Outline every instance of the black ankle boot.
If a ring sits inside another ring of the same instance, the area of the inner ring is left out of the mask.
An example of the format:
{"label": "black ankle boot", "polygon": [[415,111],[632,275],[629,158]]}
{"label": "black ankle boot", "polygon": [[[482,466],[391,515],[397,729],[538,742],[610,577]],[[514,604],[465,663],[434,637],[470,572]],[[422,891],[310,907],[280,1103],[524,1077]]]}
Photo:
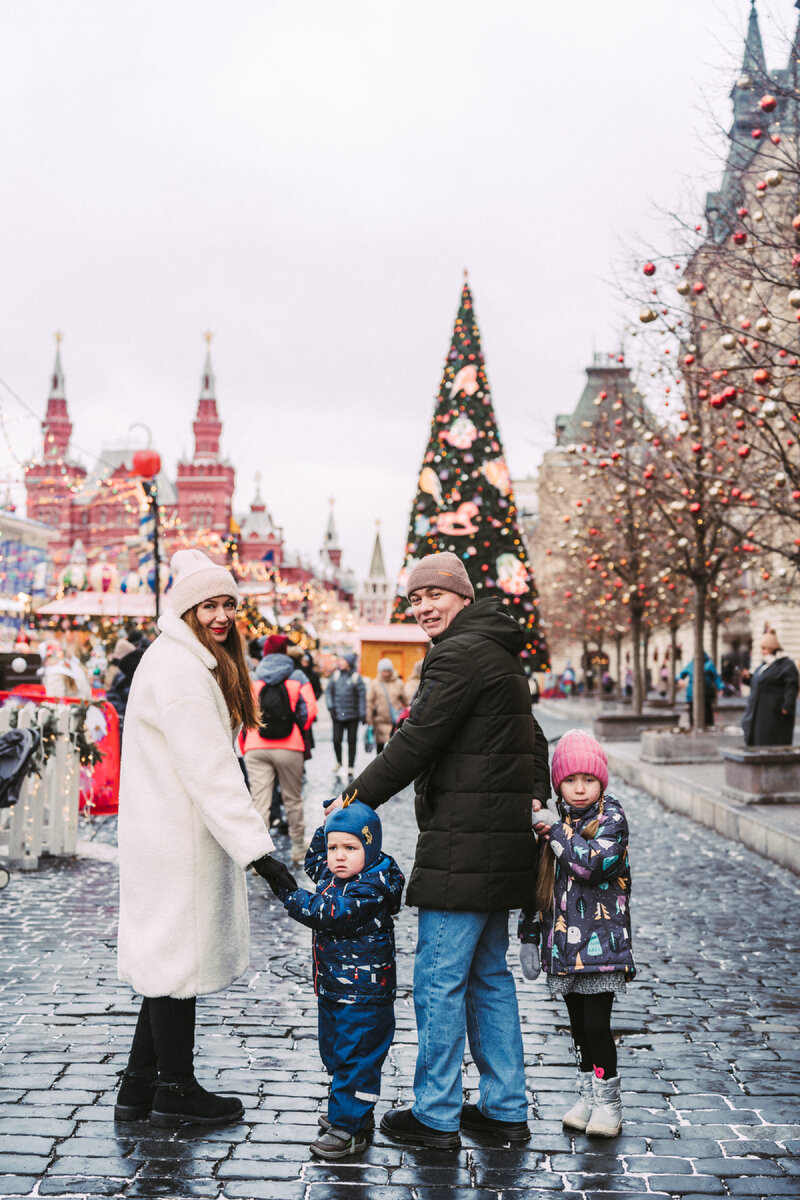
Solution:
{"label": "black ankle boot", "polygon": [[193,1078],[179,1082],[170,1082],[159,1080],[149,1117],[151,1124],[160,1127],[171,1128],[186,1124],[216,1126],[238,1121],[244,1114],[244,1107],[237,1096],[213,1094],[207,1091]]}
{"label": "black ankle boot", "polygon": [[146,1120],[152,1107],[157,1083],[157,1075],[154,1068],[136,1071],[124,1070],[114,1109],[114,1120],[122,1121]]}

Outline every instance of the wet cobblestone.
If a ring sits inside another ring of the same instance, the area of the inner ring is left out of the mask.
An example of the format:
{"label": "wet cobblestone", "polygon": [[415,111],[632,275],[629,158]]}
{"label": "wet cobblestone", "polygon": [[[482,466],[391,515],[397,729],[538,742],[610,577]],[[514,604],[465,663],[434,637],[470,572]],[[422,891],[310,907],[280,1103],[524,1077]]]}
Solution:
{"label": "wet cobblestone", "polygon": [[[574,1071],[564,1006],[549,1000],[544,982],[524,983],[517,970],[531,1107],[532,1140],[522,1149],[465,1138],[460,1152],[406,1150],[376,1134],[363,1159],[336,1165],[315,1163],[307,1149],[325,1102],[327,1079],[317,1054],[308,931],[290,921],[259,879],[249,876],[252,931],[252,969],[228,991],[199,1001],[197,1074],[206,1085],[241,1093],[247,1110],[242,1124],[211,1132],[155,1130],[145,1122],[114,1126],[112,1116],[118,1073],[124,1065],[137,1009],[133,995],[115,979],[117,873],[113,857],[115,819],[100,819],[80,831],[100,857],[45,861],[36,874],[15,874],[0,901],[0,1196],[248,1198],[252,1200],[502,1200],[510,1196],[580,1198],[601,1197],[800,1196],[800,1106],[798,942],[796,933],[800,888],[792,875],[660,806],[645,794],[619,785],[632,828],[634,946],[640,975],[615,1006],[625,1113],[624,1135],[606,1144],[563,1133],[559,1116],[569,1105]],[[387,1061],[378,1116],[387,1106],[411,1101],[416,1032],[410,990],[415,934],[414,913],[406,908],[398,921],[399,985],[396,1040]],[[383,808],[386,847],[408,868],[415,836],[412,803],[402,796]],[[306,785],[309,824],[318,818],[322,799],[333,793],[332,752],[322,732]],[[471,1064],[464,1077],[466,1099],[475,1100],[477,1075]]]}

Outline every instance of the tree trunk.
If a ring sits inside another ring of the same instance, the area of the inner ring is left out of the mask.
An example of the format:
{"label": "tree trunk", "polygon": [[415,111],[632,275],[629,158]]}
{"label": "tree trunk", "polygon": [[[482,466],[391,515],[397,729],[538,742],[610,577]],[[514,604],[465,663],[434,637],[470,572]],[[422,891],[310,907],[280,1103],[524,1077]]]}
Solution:
{"label": "tree trunk", "polygon": [[624,687],[622,675],[622,644],[623,638],[621,633],[615,633],[616,662],[616,685],[615,689],[617,700],[621,700],[624,694]]}
{"label": "tree trunk", "polygon": [[670,705],[674,707],[676,699],[676,678],[677,674],[676,670],[677,648],[677,624],[673,622],[670,626],[670,668],[669,699]]}
{"label": "tree trunk", "polygon": [[705,582],[695,581],[694,586],[694,641],[692,727],[698,730],[705,729],[704,645],[704,635],[706,611],[706,591]]}
{"label": "tree trunk", "polygon": [[718,661],[718,648],[720,625],[720,621],[716,609],[712,609],[709,613],[710,645],[711,646],[710,653],[716,667]]}
{"label": "tree trunk", "polygon": [[637,605],[631,605],[631,620],[633,686],[632,706],[631,710],[634,715],[641,715],[643,708],[644,695],[642,661],[641,633],[642,629],[642,611]]}
{"label": "tree trunk", "polygon": [[648,624],[643,627],[642,640],[642,690],[643,700],[647,700],[648,688],[648,675],[650,655],[650,629]]}

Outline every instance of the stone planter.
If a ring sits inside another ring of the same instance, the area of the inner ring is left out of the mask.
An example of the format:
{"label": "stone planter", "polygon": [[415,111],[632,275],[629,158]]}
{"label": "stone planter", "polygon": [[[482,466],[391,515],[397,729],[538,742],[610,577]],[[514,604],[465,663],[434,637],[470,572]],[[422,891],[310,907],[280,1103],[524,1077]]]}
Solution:
{"label": "stone planter", "polygon": [[743,734],[741,730],[719,730],[700,731],[677,730],[643,732],[641,738],[641,759],[647,763],[671,764],[718,761],[720,750],[724,747],[736,748],[743,747]]}
{"label": "stone planter", "polygon": [[747,705],[747,700],[743,697],[735,697],[721,697],[717,699],[715,706],[719,720],[727,724],[740,724]]}
{"label": "stone planter", "polygon": [[593,735],[600,741],[637,741],[644,730],[657,729],[668,729],[677,726],[679,718],[675,711],[647,712],[638,715],[631,713],[602,713],[593,720]]}
{"label": "stone planter", "polygon": [[722,748],[721,754],[724,760],[725,776],[725,793],[747,803],[800,803],[800,746],[781,747],[743,747],[739,749]]}

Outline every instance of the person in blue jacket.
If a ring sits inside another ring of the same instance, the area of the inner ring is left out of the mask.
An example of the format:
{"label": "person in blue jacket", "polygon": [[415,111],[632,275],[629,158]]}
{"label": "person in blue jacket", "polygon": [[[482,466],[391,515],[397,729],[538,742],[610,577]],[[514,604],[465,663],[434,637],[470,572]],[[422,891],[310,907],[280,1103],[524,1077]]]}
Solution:
{"label": "person in blue jacket", "polygon": [[327,1116],[318,1118],[322,1131],[309,1148],[314,1156],[332,1161],[361,1153],[366,1148],[366,1135],[374,1126],[373,1110],[380,1093],[381,1070],[395,1033],[396,974],[393,915],[399,911],[405,879],[393,858],[382,852],[382,827],[377,812],[352,797],[315,832],[305,859],[305,872],[317,885],[315,893],[299,888],[285,864],[269,858],[269,870],[261,872],[292,918],[312,928],[314,984],[318,1000],[318,1035],[320,1055],[331,1079]]}
{"label": "person in blue jacket", "polygon": [[524,977],[535,980],[543,965],[551,997],[565,998],[574,1043],[579,1060],[577,1103],[562,1117],[563,1126],[595,1136],[615,1137],[622,1127],[617,1053],[610,1022],[614,995],[622,993],[636,973],[631,944],[630,901],[631,877],[628,858],[628,826],[621,804],[608,792],[608,757],[593,736],[579,728],[567,731],[559,741],[552,758],[552,783],[559,798],[557,814],[543,808],[533,813],[534,829],[543,842],[536,893],[537,912],[524,909],[520,919],[520,960]]}
{"label": "person in blue jacket", "polygon": [[[336,759],[336,778],[341,781],[353,777],[357,746],[357,736],[358,724],[366,721],[366,687],[363,679],[356,669],[357,655],[347,652],[339,660],[337,669],[329,679],[326,691],[326,701],[333,723],[333,743]],[[348,767],[343,767],[343,738],[347,735]]]}
{"label": "person in blue jacket", "polygon": [[[704,687],[704,722],[706,727],[714,727],[714,705],[717,692],[721,691],[723,687],[722,681],[709,654],[704,651],[703,681]],[[690,725],[693,718],[693,687],[694,663],[692,659],[677,677],[678,681],[688,679],[685,697],[688,707]]]}

